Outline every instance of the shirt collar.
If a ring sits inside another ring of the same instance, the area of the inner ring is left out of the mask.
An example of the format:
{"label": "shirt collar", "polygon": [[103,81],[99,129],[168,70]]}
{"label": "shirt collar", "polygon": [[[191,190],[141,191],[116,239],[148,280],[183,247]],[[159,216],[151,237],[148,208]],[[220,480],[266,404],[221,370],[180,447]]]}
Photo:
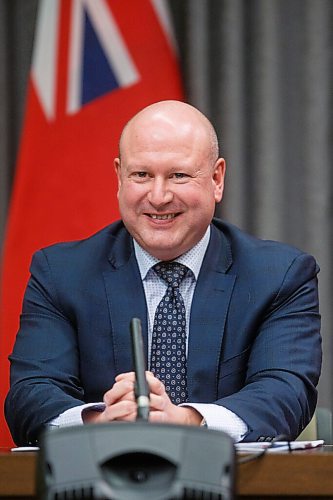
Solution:
{"label": "shirt collar", "polygon": [[[211,230],[209,225],[202,239],[195,245],[195,246],[175,260],[180,263],[186,265],[193,273],[196,280],[197,280],[201,267],[206,250],[208,246]],[[153,266],[161,260],[154,257],[147,252],[133,239],[135,253],[139,268],[142,280],[146,278],[148,273]]]}

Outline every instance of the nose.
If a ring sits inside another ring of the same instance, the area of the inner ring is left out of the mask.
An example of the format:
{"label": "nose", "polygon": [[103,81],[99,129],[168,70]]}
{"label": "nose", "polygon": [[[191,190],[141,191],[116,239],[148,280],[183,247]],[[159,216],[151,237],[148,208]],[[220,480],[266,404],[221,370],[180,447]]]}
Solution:
{"label": "nose", "polygon": [[148,200],[154,207],[158,208],[172,201],[173,197],[173,194],[168,184],[167,180],[158,178],[154,178],[151,183],[149,191],[147,195]]}

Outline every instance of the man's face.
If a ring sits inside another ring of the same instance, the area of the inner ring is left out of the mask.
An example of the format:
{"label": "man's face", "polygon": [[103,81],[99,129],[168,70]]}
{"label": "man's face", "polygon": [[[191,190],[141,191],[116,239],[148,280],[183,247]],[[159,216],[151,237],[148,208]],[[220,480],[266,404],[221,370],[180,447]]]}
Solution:
{"label": "man's face", "polygon": [[190,249],[202,238],[213,216],[216,202],[222,199],[225,166],[224,159],[219,159],[213,165],[209,147],[209,140],[203,130],[190,127],[174,127],[155,121],[134,125],[124,137],[121,152],[121,160],[115,159],[115,165],[119,184],[118,197],[121,216],[128,230],[139,244],[150,254],[161,260],[172,260]]}

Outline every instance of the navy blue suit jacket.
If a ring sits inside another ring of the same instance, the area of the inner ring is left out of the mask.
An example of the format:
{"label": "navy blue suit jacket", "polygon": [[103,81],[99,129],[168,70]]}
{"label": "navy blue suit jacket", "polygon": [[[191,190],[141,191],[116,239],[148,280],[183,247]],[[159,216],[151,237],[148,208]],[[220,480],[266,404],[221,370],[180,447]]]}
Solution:
{"label": "navy blue suit jacket", "polygon": [[[313,257],[287,245],[255,239],[229,224],[214,219],[209,244],[198,279],[192,302],[188,355],[188,393],[190,402],[216,403],[232,410],[247,423],[249,430],[245,440],[256,440],[262,437],[273,437],[282,433],[294,438],[309,421],[316,405],[316,390],[321,364],[320,318],[318,310],[317,277],[318,268]],[[129,325],[132,317],[141,317],[146,348],[147,344],[147,314],[145,297],[131,237],[120,221],[85,240],[54,245],[36,253],[31,264],[31,276],[25,295],[20,329],[11,358],[11,388],[6,401],[6,417],[16,444],[33,443],[45,423],[69,408],[87,402],[101,401],[105,391],[112,387],[116,374],[132,370]]]}

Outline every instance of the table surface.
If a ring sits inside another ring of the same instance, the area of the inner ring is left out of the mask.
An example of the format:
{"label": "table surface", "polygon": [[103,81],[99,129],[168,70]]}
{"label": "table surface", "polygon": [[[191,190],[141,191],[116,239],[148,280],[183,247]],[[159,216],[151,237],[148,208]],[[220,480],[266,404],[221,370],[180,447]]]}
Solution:
{"label": "table surface", "polygon": [[[325,446],[317,449],[287,453],[269,453],[253,461],[237,465],[236,476],[236,487],[237,497],[245,498],[260,499],[286,498],[290,499],[303,498],[313,499],[326,498],[333,498],[333,446]],[[0,498],[35,498],[35,477],[37,458],[37,452],[12,452],[0,447]],[[237,455],[237,461],[244,456]]]}

